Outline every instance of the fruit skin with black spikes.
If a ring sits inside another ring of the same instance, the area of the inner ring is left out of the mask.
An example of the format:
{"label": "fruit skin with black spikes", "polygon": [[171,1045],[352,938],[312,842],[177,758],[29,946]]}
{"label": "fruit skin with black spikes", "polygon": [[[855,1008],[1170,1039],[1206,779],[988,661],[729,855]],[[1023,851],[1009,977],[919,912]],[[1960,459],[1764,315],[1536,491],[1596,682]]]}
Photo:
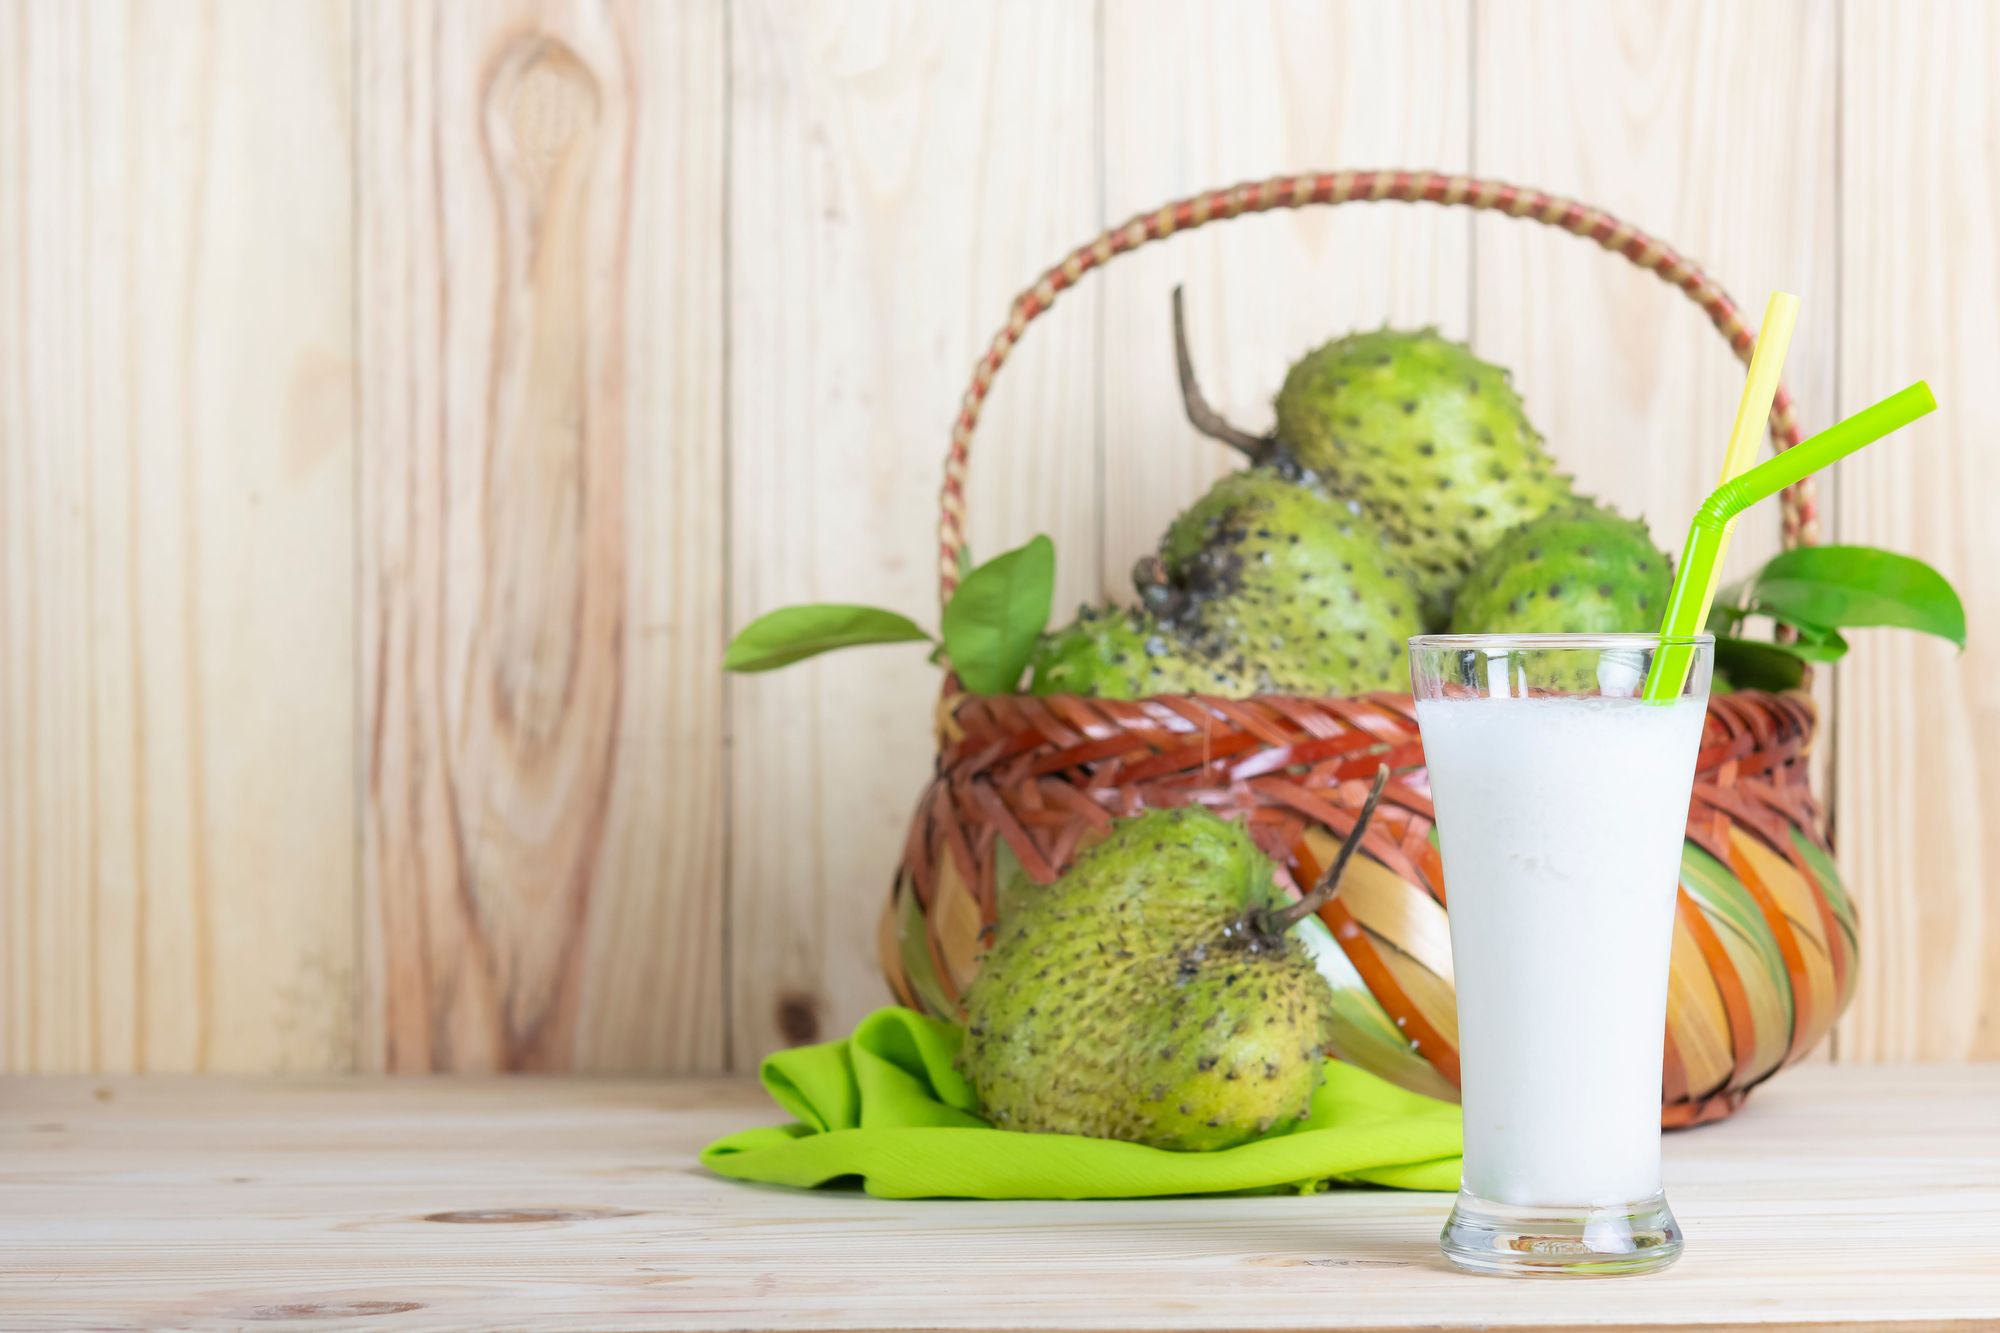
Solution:
{"label": "fruit skin with black spikes", "polygon": [[1458,591],[1451,627],[1457,633],[1594,633],[1647,632],[1658,628],[1671,586],[1671,559],[1655,545],[1646,526],[1599,505],[1581,501],[1551,512],[1512,531],[1487,553]]}
{"label": "fruit skin with black spikes", "polygon": [[1407,687],[1406,641],[1422,629],[1418,583],[1396,549],[1366,514],[1279,467],[1248,468],[1223,477],[1169,527],[1156,558],[1141,562],[1135,574],[1142,598],[1196,661],[1211,663],[1232,676],[1247,680],[1254,692],[1315,696],[1342,696]]}
{"label": "fruit skin with black spikes", "polygon": [[1082,606],[1072,622],[1043,636],[1030,663],[1029,692],[1039,695],[1064,694],[1127,700],[1159,695],[1206,694],[1235,698],[1255,693],[1254,683],[1246,674],[1231,669],[1231,655],[1205,652],[1186,642],[1177,629],[1163,624],[1147,610],[1114,606]]}
{"label": "fruit skin with black spikes", "polygon": [[1381,528],[1418,581],[1425,626],[1440,629],[1449,624],[1455,591],[1482,557],[1511,530],[1575,499],[1573,481],[1559,471],[1504,369],[1481,359],[1434,329],[1365,331],[1334,339],[1292,364],[1275,399],[1275,428],[1270,436],[1258,437],[1229,424],[1205,401],[1195,383],[1178,290],[1174,294],[1176,350],[1186,411],[1197,429],[1245,453],[1255,463],[1289,468],[1334,496],[1353,502]]}
{"label": "fruit skin with black spikes", "polygon": [[1242,828],[1198,806],[1154,810],[1124,820],[1048,887],[1018,890],[966,995],[966,1035],[957,1058],[989,1121],[1002,1129],[1106,1137],[1182,1152],[1232,1147],[1308,1116],[1319,1085],[1335,1000],[1292,926],[1325,902],[1368,824],[1388,775],[1382,768],[1336,865],[1308,895],[1287,905],[1274,879],[1273,865]]}

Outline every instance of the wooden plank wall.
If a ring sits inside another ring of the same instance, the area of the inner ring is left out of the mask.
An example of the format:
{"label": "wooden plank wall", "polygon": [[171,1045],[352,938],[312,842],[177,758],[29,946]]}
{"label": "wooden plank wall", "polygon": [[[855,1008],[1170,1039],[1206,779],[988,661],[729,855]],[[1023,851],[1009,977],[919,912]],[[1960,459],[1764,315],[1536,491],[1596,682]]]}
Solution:
{"label": "wooden plank wall", "polygon": [[2000,711],[1978,695],[1979,660],[2000,648],[2000,531],[1983,500],[2000,489],[2000,401],[1992,392],[2000,348],[2000,12],[1979,0],[1922,6],[1928,22],[1912,24],[1910,7],[1876,0],[1848,6],[1842,36],[1839,406],[1854,411],[1884,387],[1926,375],[1947,408],[1915,429],[1914,447],[1862,455],[1840,483],[1836,519],[1842,538],[1913,551],[1950,571],[1967,600],[1972,635],[1967,650],[1880,633],[1839,677],[1837,809],[1846,877],[1863,894],[1864,928],[1859,997],[1839,1032],[1842,1053],[1861,1059],[2000,1057],[2000,738]]}
{"label": "wooden plank wall", "polygon": [[722,1061],[722,684],[716,672],[724,609],[723,227],[725,40],[720,11],[707,5],[421,4],[362,4],[354,31],[358,122],[359,625],[363,959],[359,1059],[369,1069],[711,1068]]}
{"label": "wooden plank wall", "polygon": [[[744,1069],[773,1046],[838,1031],[879,1000],[872,924],[927,757],[932,673],[916,651],[876,649],[766,677],[725,681],[713,668],[730,629],[795,599],[866,600],[931,616],[936,469],[964,377],[1016,291],[1069,246],[1135,211],[1209,185],[1309,168],[1407,164],[1500,175],[1600,203],[1692,253],[1751,305],[1780,285],[1806,301],[1790,372],[1809,426],[1927,374],[1946,407],[1901,446],[1857,459],[1822,498],[1822,535],[1915,550],[1957,578],[1973,613],[1969,652],[1879,633],[1823,681],[1826,767],[1848,876],[1864,911],[1864,979],[1836,1049],[1840,1059],[2000,1057],[2000,715],[1975,690],[2000,603],[2000,531],[1980,507],[2000,482],[1986,382],[2000,350],[2000,27],[1985,1],[1412,0],[1408,3],[881,2],[219,0],[202,8],[0,0],[0,1070]],[[1227,460],[1181,422],[1170,376],[1166,292],[1184,282],[1204,381],[1232,415],[1259,425],[1287,361],[1350,326],[1433,322],[1514,368],[1534,414],[1585,485],[1673,530],[1705,485],[1739,372],[1694,308],[1588,246],[1516,221],[1386,206],[1240,220],[1120,260],[1040,321],[1002,374],[974,451],[972,535],[984,553],[1047,530],[1059,543],[1062,605],[1125,589],[1130,561]],[[1769,517],[1734,558],[1772,549]]]}
{"label": "wooden plank wall", "polygon": [[[777,605],[813,599],[892,605],[935,625],[935,505],[944,437],[969,369],[1022,281],[1098,225],[1094,22],[1090,7],[1048,0],[992,6],[796,5],[787,0],[736,0],[730,7],[730,624]],[[874,935],[881,900],[928,764],[936,673],[913,648],[860,651],[803,670],[730,682],[729,876],[731,1055],[741,1068],[775,1045],[835,1032],[884,999]],[[1066,304],[1012,368],[1024,391],[998,404],[974,471],[987,550],[1047,530],[1072,558],[1061,563],[1065,601],[1093,589],[1098,521],[1096,292]]]}
{"label": "wooden plank wall", "polygon": [[356,556],[352,59],[344,0],[278,6],[227,0],[191,16],[177,7],[9,3],[0,16],[0,1065],[12,1070],[342,1068],[356,1059],[355,996],[363,983],[356,938],[354,562]]}

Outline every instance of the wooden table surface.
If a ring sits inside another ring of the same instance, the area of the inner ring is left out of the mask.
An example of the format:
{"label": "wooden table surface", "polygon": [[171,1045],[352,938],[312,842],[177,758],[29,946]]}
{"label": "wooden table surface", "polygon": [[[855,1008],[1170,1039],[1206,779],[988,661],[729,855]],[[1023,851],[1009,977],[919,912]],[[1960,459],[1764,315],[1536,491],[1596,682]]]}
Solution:
{"label": "wooden table surface", "polygon": [[1812,1065],[1786,1073],[1733,1121],[1668,1137],[1668,1189],[1689,1238],[1684,1260],[1661,1276],[1600,1281],[1514,1282],[1460,1275],[1442,1264],[1435,1242],[1449,1199],[1441,1195],[1341,1191],[1312,1197],[1076,1203],[890,1202],[851,1192],[799,1193],[723,1182],[694,1164],[697,1146],[724,1132],[774,1117],[754,1086],[728,1081],[15,1079],[0,1081],[0,1325],[9,1328],[259,1327],[268,1322],[375,1329],[1289,1329],[1514,1325],[1831,1325],[1954,1328],[2000,1324],[2000,1066],[1870,1068]]}

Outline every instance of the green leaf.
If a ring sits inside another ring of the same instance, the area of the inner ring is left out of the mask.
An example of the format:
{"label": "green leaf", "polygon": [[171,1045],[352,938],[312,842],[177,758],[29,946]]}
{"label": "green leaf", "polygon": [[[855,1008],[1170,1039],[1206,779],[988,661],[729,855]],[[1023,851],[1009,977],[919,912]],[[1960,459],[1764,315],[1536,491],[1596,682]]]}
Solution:
{"label": "green leaf", "polygon": [[1015,689],[1047,622],[1053,599],[1054,547],[1047,536],[1037,536],[1021,547],[998,556],[969,572],[943,612],[941,628],[946,652],[962,684],[978,694],[999,694]]}
{"label": "green leaf", "polygon": [[723,669],[734,672],[758,672],[773,669],[835,649],[866,644],[928,640],[932,637],[908,618],[888,610],[848,604],[813,604],[782,608],[757,618],[734,638],[726,650]]}
{"label": "green leaf", "polygon": [[1718,637],[1715,646],[1715,666],[1734,688],[1767,690],[1777,692],[1795,688],[1803,683],[1804,661],[1787,647],[1766,642],[1730,637]]}
{"label": "green leaf", "polygon": [[1909,628],[1947,639],[1964,648],[1966,633],[1964,608],[1956,592],[1940,573],[1920,560],[1875,548],[1856,546],[1803,547],[1782,553],[1768,562],[1752,581],[1746,602],[1751,610],[1791,624],[1831,629],[1882,626]]}
{"label": "green leaf", "polygon": [[1719,635],[1732,632],[1750,613],[1742,608],[1748,581],[1738,581],[1720,588],[1713,597],[1710,613],[1705,629]]}
{"label": "green leaf", "polygon": [[1810,662],[1823,663],[1836,661],[1847,653],[1849,646],[1844,638],[1836,630],[1787,622],[1797,633],[1797,639],[1784,647],[1795,656]]}

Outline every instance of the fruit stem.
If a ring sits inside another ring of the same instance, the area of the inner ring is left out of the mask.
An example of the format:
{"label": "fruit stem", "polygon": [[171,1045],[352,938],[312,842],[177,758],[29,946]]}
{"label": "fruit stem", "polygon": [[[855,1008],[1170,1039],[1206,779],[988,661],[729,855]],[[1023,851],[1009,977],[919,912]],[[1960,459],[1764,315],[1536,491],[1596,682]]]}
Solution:
{"label": "fruit stem", "polygon": [[1178,375],[1186,414],[1192,425],[1201,433],[1239,450],[1254,463],[1268,461],[1275,444],[1274,438],[1254,435],[1231,424],[1208,403],[1197,384],[1185,331],[1182,286],[1176,285],[1172,292],[1172,317]]}
{"label": "fruit stem", "polygon": [[1333,895],[1348,862],[1358,847],[1379,803],[1389,777],[1389,768],[1381,764],[1353,826],[1333,862],[1310,891],[1288,907],[1267,915],[1267,928],[1270,934],[1282,935],[1298,922],[1317,911]]}

